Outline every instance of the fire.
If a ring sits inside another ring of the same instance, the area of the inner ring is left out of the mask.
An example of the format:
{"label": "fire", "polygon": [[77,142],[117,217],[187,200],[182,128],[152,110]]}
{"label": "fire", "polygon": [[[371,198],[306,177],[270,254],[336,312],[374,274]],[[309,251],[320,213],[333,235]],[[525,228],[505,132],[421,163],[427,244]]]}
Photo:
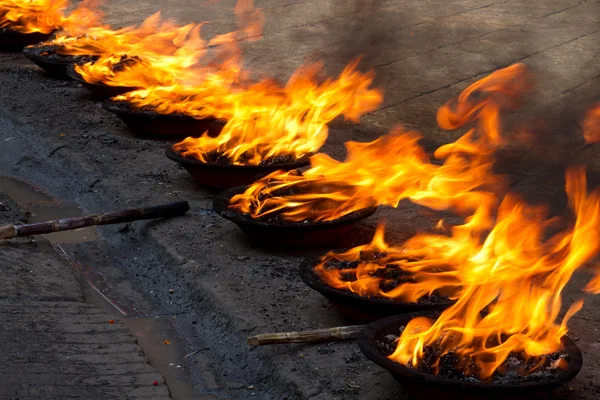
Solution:
{"label": "fire", "polygon": [[[435,250],[434,259],[428,260],[442,265],[449,262],[458,266],[462,289],[457,302],[441,314],[435,322],[424,317],[416,318],[409,322],[398,341],[396,351],[389,356],[392,360],[415,367],[423,360],[425,347],[432,346],[440,350],[440,356],[451,353],[456,356],[456,368],[469,376],[488,380],[495,372],[502,373],[502,363],[513,353],[523,353],[542,362],[544,356],[560,350],[562,337],[567,333],[567,321],[583,306],[581,301],[572,305],[561,323],[556,323],[562,306],[561,293],[574,272],[597,254],[599,249],[600,191],[587,193],[585,171],[578,169],[568,169],[566,177],[566,189],[571,209],[575,217],[572,225],[548,237],[548,230],[557,228],[557,219],[546,218],[545,207],[527,205],[515,195],[507,195],[499,207],[494,227],[486,234],[487,229],[476,225],[455,228],[451,237],[433,235],[424,237],[423,246],[432,246]],[[440,359],[428,358],[429,367],[437,372]],[[534,370],[523,370],[524,375]],[[588,290],[598,289],[591,285]]]}
{"label": "fire", "polygon": [[374,110],[381,103],[382,95],[378,90],[369,88],[373,78],[372,73],[364,74],[356,70],[357,60],[347,66],[336,80],[329,79],[318,85],[316,76],[321,68],[320,63],[299,68],[283,89],[274,81],[264,80],[251,86],[245,90],[234,92],[229,96],[220,96],[204,97],[200,106],[215,115],[225,117],[229,120],[218,137],[212,138],[205,134],[199,138],[187,138],[172,148],[185,156],[196,158],[204,162],[215,162],[211,159],[215,154],[220,158],[237,165],[258,165],[271,159],[288,160],[296,160],[316,152],[325,142],[328,136],[327,124],[339,115],[343,115],[356,122],[361,114]]}
{"label": "fire", "polygon": [[9,28],[24,33],[32,33],[36,32],[49,33],[59,29],[66,29],[72,31],[76,31],[86,27],[93,26],[102,15],[96,8],[99,2],[95,0],[82,1],[72,13],[66,16],[65,11],[69,6],[69,0],[2,0],[0,3],[0,28]]}
{"label": "fire", "polygon": [[[436,246],[429,246],[426,236],[419,235],[414,237],[400,247],[390,247],[384,239],[384,227],[380,224],[371,243],[366,245],[356,247],[343,253],[328,252],[313,269],[323,282],[332,287],[353,292],[365,297],[381,297],[406,302],[416,302],[423,298],[433,295],[455,298],[460,289],[460,278],[456,275],[460,270],[459,259],[441,265],[435,255],[440,247],[449,249],[450,241],[439,240]],[[334,268],[342,260],[341,268]]]}
{"label": "fire", "polygon": [[172,84],[177,78],[177,72],[195,64],[205,54],[206,46],[200,35],[201,24],[189,24],[181,27],[170,21],[162,21],[159,12],[146,19],[139,27],[128,27],[114,31],[101,27],[92,28],[89,34],[82,37],[66,38],[62,41],[58,40],[63,54],[80,55],[88,55],[92,53],[101,57],[97,61],[75,66],[76,70],[88,83],[102,83],[112,86],[147,87],[160,84],[167,85]]}
{"label": "fire", "polygon": [[[215,89],[215,79],[234,81],[239,77],[241,68],[239,44],[240,39],[259,35],[262,31],[263,15],[261,10],[254,8],[252,0],[239,0],[234,10],[241,26],[239,30],[215,37],[207,43],[200,34],[202,24],[191,24],[179,26],[171,21],[161,21],[159,12],[152,16],[138,27],[131,27],[113,31],[99,28],[97,33],[82,39],[77,38],[71,47],[67,46],[65,50],[72,54],[89,51],[89,46],[98,43],[101,57],[98,61],[75,67],[87,82],[139,88],[131,97],[122,98],[139,107],[152,105],[153,99],[148,100],[148,96],[159,99],[173,95],[185,99],[196,94],[193,89],[198,79],[209,79],[212,83],[209,89]],[[210,46],[216,48],[217,58],[206,66],[202,64]],[[227,95],[225,84],[220,90],[221,95]],[[164,108],[157,104],[153,108],[159,111]],[[138,97],[141,104],[135,102]],[[161,104],[172,101],[166,100]],[[80,51],[76,47],[83,47]]]}
{"label": "fire", "polygon": [[[168,82],[162,82],[116,97],[117,101],[126,101],[133,109],[149,109],[164,114],[184,114],[199,119],[214,117],[226,119],[230,114],[229,100],[235,96],[231,93],[241,91],[235,88],[247,80],[247,75],[242,66],[243,62],[240,44],[241,39],[256,40],[262,33],[264,18],[262,10],[254,8],[252,0],[239,0],[234,10],[238,21],[238,30],[214,37],[202,49],[213,49],[214,55],[210,58],[204,57],[196,63],[187,63],[183,69],[181,65],[173,66],[167,65],[169,72],[178,77]],[[150,73],[154,70],[162,71],[160,66],[152,65],[150,70],[146,69],[144,73]],[[118,74],[114,79],[120,81],[124,79],[124,75]],[[197,56],[207,56],[206,52]]]}
{"label": "fire", "polygon": [[32,33],[37,32],[46,33],[50,33],[59,28],[64,20],[64,12],[68,5],[68,0],[3,0],[0,4],[0,28],[9,28],[24,33]]}
{"label": "fire", "polygon": [[459,213],[469,215],[472,210],[478,210],[472,218],[478,222],[489,221],[488,211],[496,199],[491,191],[497,191],[502,180],[492,172],[494,152],[503,142],[498,114],[501,108],[516,106],[519,98],[529,87],[529,74],[523,65],[517,64],[496,72],[468,87],[457,100],[441,107],[438,113],[438,124],[445,129],[455,129],[476,120],[478,124],[456,142],[439,147],[433,156],[443,161],[442,165],[432,163],[418,144],[420,137],[416,132],[405,132],[400,128],[370,143],[347,142],[347,160],[339,162],[324,154],[317,154],[311,158],[311,168],[303,172],[276,172],[254,183],[243,193],[232,198],[230,207],[255,218],[279,218],[289,221],[325,221],[337,219],[352,212],[376,205],[397,206],[400,201],[407,198],[418,204],[437,210],[452,209]]}
{"label": "fire", "polygon": [[584,136],[586,143],[594,143],[600,141],[600,103],[597,103],[587,111],[583,126],[583,130]]}

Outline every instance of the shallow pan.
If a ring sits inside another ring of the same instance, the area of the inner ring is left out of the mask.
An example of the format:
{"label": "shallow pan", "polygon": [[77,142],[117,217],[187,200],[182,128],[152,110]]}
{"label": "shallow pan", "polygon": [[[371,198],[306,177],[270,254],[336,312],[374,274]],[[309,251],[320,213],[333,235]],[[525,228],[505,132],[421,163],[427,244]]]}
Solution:
{"label": "shallow pan", "polygon": [[196,119],[190,116],[181,114],[161,114],[151,110],[133,110],[127,102],[108,99],[103,102],[103,107],[108,111],[118,116],[128,127],[133,132],[138,135],[143,136],[179,137],[196,136],[200,136],[206,132],[211,136],[217,136],[222,129],[225,123],[214,118]]}
{"label": "shallow pan", "polygon": [[400,327],[405,326],[412,319],[418,316],[426,316],[434,319],[438,318],[441,312],[424,312],[394,316],[379,320],[367,326],[359,335],[358,344],[362,352],[371,360],[386,370],[399,382],[412,398],[419,399],[499,399],[516,398],[547,391],[565,384],[573,379],[579,372],[582,366],[582,354],[574,342],[565,335],[562,339],[563,351],[569,355],[568,365],[565,370],[561,370],[550,379],[510,384],[491,383],[463,380],[456,380],[430,374],[411,368],[407,367],[388,359],[381,344],[390,340],[385,337],[391,335],[398,335]]}
{"label": "shallow pan", "polygon": [[30,45],[39,43],[47,40],[54,33],[42,33],[38,32],[30,33],[24,33],[8,28],[0,28],[0,50],[5,51],[19,51],[25,47]]}
{"label": "shallow pan", "polygon": [[93,97],[100,99],[104,99],[117,96],[131,91],[137,90],[140,88],[121,86],[111,86],[101,83],[92,83],[86,82],[80,74],[75,70],[74,65],[69,65],[66,69],[67,75],[74,80],[81,83],[84,87],[90,91]]}
{"label": "shallow pan", "polygon": [[238,165],[209,163],[205,163],[192,158],[182,156],[170,148],[166,150],[166,156],[170,159],[177,162],[185,168],[196,182],[203,186],[220,189],[225,189],[244,185],[248,185],[265,176],[271,173],[280,170],[288,171],[309,165],[309,158],[308,156],[293,163],[285,164],[255,165]]}
{"label": "shallow pan", "polygon": [[70,79],[70,77],[67,73],[67,68],[71,65],[84,62],[94,61],[98,57],[92,56],[73,56],[65,55],[55,56],[41,55],[44,53],[50,51],[50,46],[44,45],[46,46],[32,46],[24,48],[22,54],[41,68],[50,76],[54,78],[65,79]]}
{"label": "shallow pan", "polygon": [[376,211],[377,207],[372,207],[353,212],[333,221],[315,222],[302,222],[272,223],[254,219],[246,215],[240,214],[228,208],[230,200],[234,195],[243,193],[247,188],[246,186],[232,188],[223,192],[216,196],[213,202],[213,208],[221,216],[233,222],[254,241],[267,246],[296,246],[307,247],[320,246],[334,242],[351,229],[353,224],[370,216]]}

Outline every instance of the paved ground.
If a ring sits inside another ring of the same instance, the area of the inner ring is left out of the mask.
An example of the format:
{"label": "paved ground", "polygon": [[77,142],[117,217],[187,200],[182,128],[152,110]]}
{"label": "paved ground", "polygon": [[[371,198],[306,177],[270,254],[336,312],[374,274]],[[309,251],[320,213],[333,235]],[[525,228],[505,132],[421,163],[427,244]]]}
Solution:
{"label": "paved ground", "polygon": [[[182,361],[198,390],[234,399],[400,399],[404,393],[386,373],[365,360],[352,342],[324,346],[292,346],[252,349],[245,344],[246,336],[267,331],[305,329],[346,324],[323,298],[302,285],[296,276],[296,266],[306,253],[275,252],[253,247],[235,227],[209,211],[214,193],[192,185],[187,174],[162,155],[167,143],[139,139],[128,133],[117,119],[108,114],[75,83],[48,80],[20,55],[0,55],[0,175],[18,176],[42,187],[56,196],[73,200],[86,209],[96,211],[184,198],[190,200],[193,208],[187,218],[99,230],[112,266],[108,267],[83,243],[72,249],[97,267],[115,296],[130,286],[145,297],[123,296],[132,304],[144,303],[143,313],[176,315],[177,340],[190,357]],[[343,155],[342,143],[350,139],[369,140],[398,122],[420,130],[430,143],[446,142],[457,136],[435,129],[435,109],[484,74],[516,61],[526,62],[538,76],[538,91],[523,114],[536,120],[534,127],[542,139],[501,164],[515,188],[531,201],[548,202],[556,212],[564,207],[562,164],[576,162],[598,169],[597,146],[584,147],[577,124],[584,106],[600,98],[600,2],[567,0],[501,1],[464,0],[450,1],[323,1],[265,0],[256,4],[265,8],[267,19],[265,39],[247,46],[248,65],[258,74],[271,73],[283,79],[305,59],[323,58],[333,72],[353,56],[366,51],[365,65],[374,67],[387,96],[383,108],[363,118],[363,126],[335,124],[325,150],[336,156]],[[203,4],[193,1],[111,1],[107,9],[112,20],[121,25],[138,21],[158,9],[185,21],[214,20],[204,30],[209,34],[230,30],[232,0]],[[571,386],[552,395],[557,399],[596,399],[600,390],[600,332],[600,298],[587,296],[585,307],[572,322],[572,332],[584,354],[585,368]],[[414,206],[404,205],[398,210],[385,210],[365,222],[337,246],[346,247],[369,238],[378,220],[386,218],[397,239],[405,238],[435,222]],[[566,294],[567,300],[577,299],[584,276],[580,275]]]}
{"label": "paved ground", "polygon": [[[50,244],[44,239],[18,239],[0,243],[0,266],[2,270],[3,282],[0,288],[0,318],[2,325],[0,332],[0,391],[2,399],[133,399],[154,400],[171,398],[161,375],[147,363],[137,344],[136,338],[119,322],[109,323],[112,317],[92,305],[83,303],[83,294],[72,268],[64,259],[60,259]],[[0,192],[0,223],[15,222],[18,218],[18,207]],[[158,382],[158,386],[153,385],[154,380]]]}

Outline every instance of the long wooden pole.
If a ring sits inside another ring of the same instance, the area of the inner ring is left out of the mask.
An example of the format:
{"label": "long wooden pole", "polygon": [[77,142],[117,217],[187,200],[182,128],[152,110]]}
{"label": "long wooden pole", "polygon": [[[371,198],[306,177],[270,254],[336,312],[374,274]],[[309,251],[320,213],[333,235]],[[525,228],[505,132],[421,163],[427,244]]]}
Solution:
{"label": "long wooden pole", "polygon": [[269,333],[252,336],[247,339],[248,344],[257,346],[273,344],[302,343],[308,343],[325,342],[349,340],[357,339],[359,333],[364,327],[364,325],[356,325],[354,326],[346,326],[322,329],[306,331],[275,333]]}
{"label": "long wooden pole", "polygon": [[190,209],[187,200],[173,203],[143,208],[132,209],[114,212],[55,220],[32,224],[0,226],[0,239],[8,239],[18,237],[37,235],[76,229],[96,225],[104,225],[130,222],[138,220],[161,218],[173,217],[182,215]]}

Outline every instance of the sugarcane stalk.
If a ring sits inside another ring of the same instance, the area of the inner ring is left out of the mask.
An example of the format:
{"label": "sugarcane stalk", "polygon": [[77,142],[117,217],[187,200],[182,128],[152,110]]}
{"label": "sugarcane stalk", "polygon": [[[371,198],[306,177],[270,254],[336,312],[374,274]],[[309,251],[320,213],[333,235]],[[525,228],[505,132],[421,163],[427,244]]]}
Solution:
{"label": "sugarcane stalk", "polygon": [[261,334],[249,337],[247,340],[248,344],[256,346],[275,344],[298,343],[308,343],[327,342],[349,340],[357,339],[359,332],[365,327],[362,325],[357,325],[353,326],[346,326],[322,329],[305,331]]}
{"label": "sugarcane stalk", "polygon": [[182,201],[162,205],[98,214],[49,221],[31,224],[0,226],[0,239],[8,239],[18,237],[30,236],[70,230],[97,225],[103,225],[132,222],[132,221],[149,219],[173,217],[182,215],[189,210],[189,205],[187,201]]}

